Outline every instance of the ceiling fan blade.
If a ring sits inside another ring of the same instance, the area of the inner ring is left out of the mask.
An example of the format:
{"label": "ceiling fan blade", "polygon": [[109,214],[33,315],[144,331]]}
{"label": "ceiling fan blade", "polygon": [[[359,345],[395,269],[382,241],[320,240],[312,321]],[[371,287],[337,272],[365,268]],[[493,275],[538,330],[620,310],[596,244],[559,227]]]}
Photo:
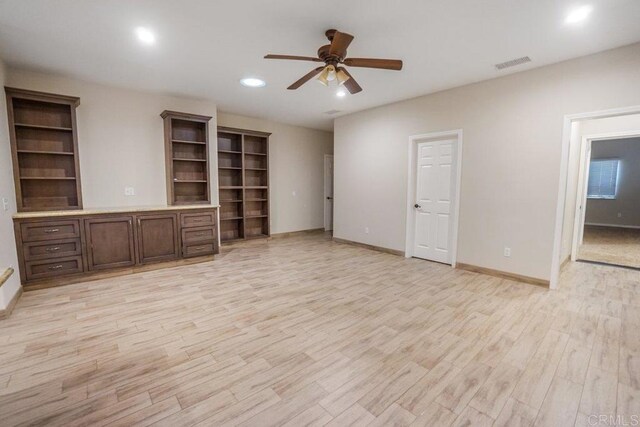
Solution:
{"label": "ceiling fan blade", "polygon": [[359,67],[372,68],[394,70],[401,70],[403,66],[403,62],[400,60],[383,59],[363,58],[348,58],[343,61],[346,66]]}
{"label": "ceiling fan blade", "polygon": [[265,59],[272,59],[293,60],[307,61],[318,62],[325,62],[319,58],[303,56],[285,55],[279,55],[269,54],[264,56]]}
{"label": "ceiling fan blade", "polygon": [[324,68],[325,67],[318,67],[307,74],[291,85],[286,89],[290,90],[294,90],[298,88],[308,81],[310,80],[321,72]]}
{"label": "ceiling fan blade", "polygon": [[342,70],[349,78],[349,79],[345,81],[343,85],[351,94],[355,94],[362,91],[362,87],[358,84],[350,73],[344,68],[339,66],[338,70]]}
{"label": "ceiling fan blade", "polygon": [[346,55],[347,48],[350,45],[354,38],[351,34],[343,33],[335,30],[332,40],[329,51],[329,55],[336,55],[342,57]]}

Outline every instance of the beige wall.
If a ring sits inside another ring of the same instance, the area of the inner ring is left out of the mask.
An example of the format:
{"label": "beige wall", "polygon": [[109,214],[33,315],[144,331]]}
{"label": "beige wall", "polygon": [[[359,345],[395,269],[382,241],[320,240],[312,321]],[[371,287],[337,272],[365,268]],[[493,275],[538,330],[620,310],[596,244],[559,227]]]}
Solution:
{"label": "beige wall", "polygon": [[[335,210],[334,233],[337,237],[404,251],[405,238],[408,143],[409,136],[424,133],[460,129],[464,131],[458,261],[547,280],[550,276],[560,169],[563,122],[564,115],[640,104],[640,43],[630,46],[405,101],[341,117],[335,120]],[[502,253],[505,246],[512,247],[512,256],[506,259]],[[369,226],[370,234],[363,232]]]}
{"label": "beige wall", "polygon": [[333,133],[283,124],[270,121],[218,112],[218,125],[223,126],[271,132],[269,152],[270,207],[271,211],[271,230],[272,234],[320,228],[324,226],[323,192],[324,186],[323,176],[324,154],[333,154]]}
{"label": "beige wall", "polygon": [[563,261],[569,257],[571,253],[574,234],[576,205],[578,201],[578,184],[579,180],[581,147],[583,137],[587,137],[592,136],[623,132],[640,132],[640,114],[631,114],[629,115],[576,121],[572,123],[569,153],[567,188],[564,207],[564,217],[562,234],[561,259]]}
{"label": "beige wall", "polygon": [[[14,242],[12,216],[16,210],[14,183],[13,178],[11,154],[6,109],[6,102],[4,90],[1,90],[0,101],[0,199],[6,198],[9,202],[9,208],[6,212],[3,208],[0,200],[0,275],[10,266],[14,268],[15,272],[9,279],[0,289],[0,310],[4,310],[20,287],[16,249]],[[6,74],[6,68],[0,60],[0,85],[4,86]]]}
{"label": "beige wall", "polygon": [[615,200],[591,199],[587,201],[585,224],[614,225],[640,227],[640,138],[630,138],[621,140],[593,141],[591,160],[602,159],[620,159],[618,193]]}
{"label": "beige wall", "polygon": [[[84,208],[105,207],[166,205],[163,122],[159,114],[166,109],[212,116],[209,126],[211,136],[216,134],[216,106],[213,102],[165,96],[151,93],[128,90],[39,73],[10,69],[8,73],[7,84],[14,87],[81,97],[81,103],[77,110],[80,166]],[[124,187],[134,187],[136,196],[124,196]],[[211,172],[215,177],[215,150],[212,150]],[[212,185],[212,202],[217,205],[217,188]]]}

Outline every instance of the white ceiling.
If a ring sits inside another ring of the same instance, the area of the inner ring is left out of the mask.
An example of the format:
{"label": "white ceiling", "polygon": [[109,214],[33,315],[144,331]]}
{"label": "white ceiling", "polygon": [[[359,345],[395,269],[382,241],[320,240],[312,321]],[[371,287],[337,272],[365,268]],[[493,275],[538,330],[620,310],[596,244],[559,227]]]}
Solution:
{"label": "white ceiling", "polygon": [[[332,130],[332,117],[323,112],[338,109],[344,114],[465,84],[568,59],[640,41],[640,0],[321,0],[134,0],[0,0],[0,55],[9,65],[69,75],[91,81],[170,94],[213,99],[221,110],[315,128]],[[286,87],[318,64],[308,62],[263,60],[265,53],[293,54],[314,56],[318,47],[326,42],[324,30],[335,28],[356,36],[348,52],[351,57],[377,57],[403,59],[405,66],[401,72],[352,68],[352,73],[364,89],[360,94],[339,98],[335,97],[335,88],[328,89],[312,81],[296,91],[287,91]],[[593,15],[581,25],[569,26],[564,23],[565,16],[573,7],[585,4],[593,5]],[[157,44],[151,47],[140,45],[133,32],[137,26],[147,26],[157,34]],[[533,63],[500,72],[495,70],[493,64],[527,55],[533,59]],[[251,89],[239,86],[239,78],[255,75],[267,80],[267,88]]]}

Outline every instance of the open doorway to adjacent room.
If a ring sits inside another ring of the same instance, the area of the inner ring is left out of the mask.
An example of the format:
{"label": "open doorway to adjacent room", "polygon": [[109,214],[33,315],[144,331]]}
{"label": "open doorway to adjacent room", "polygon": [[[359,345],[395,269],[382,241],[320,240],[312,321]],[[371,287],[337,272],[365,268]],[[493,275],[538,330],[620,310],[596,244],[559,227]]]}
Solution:
{"label": "open doorway to adjacent room", "polygon": [[597,140],[587,139],[584,162],[581,168],[585,173],[580,177],[582,181],[579,186],[582,190],[580,208],[576,212],[579,234],[575,248],[577,260],[623,266],[627,267],[640,268],[640,134],[634,137]]}
{"label": "open doorway to adjacent room", "polygon": [[563,165],[566,182],[561,183],[558,223],[552,269],[551,288],[556,288],[562,268],[569,262],[585,261],[640,269],[640,105],[624,108],[565,116],[563,147],[565,157]]}

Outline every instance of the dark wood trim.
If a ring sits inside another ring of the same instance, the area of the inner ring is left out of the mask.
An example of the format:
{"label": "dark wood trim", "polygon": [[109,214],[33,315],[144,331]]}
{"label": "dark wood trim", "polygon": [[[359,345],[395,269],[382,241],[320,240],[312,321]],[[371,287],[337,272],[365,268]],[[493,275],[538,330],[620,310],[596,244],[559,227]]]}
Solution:
{"label": "dark wood trim", "polygon": [[9,318],[22,294],[23,294],[23,288],[24,287],[20,286],[5,309],[4,310],[0,310],[0,320],[3,320]]}
{"label": "dark wood trim", "polygon": [[509,280],[526,283],[538,286],[549,288],[550,284],[549,280],[540,279],[508,272],[462,263],[457,263],[455,268],[463,270],[487,275]]}
{"label": "dark wood trim", "polygon": [[404,251],[395,250],[378,246],[366,244],[349,240],[333,237],[332,240],[336,243],[347,244],[385,253],[404,257],[405,255]]}
{"label": "dark wood trim", "polygon": [[36,101],[44,101],[52,103],[67,104],[77,108],[80,104],[80,99],[79,97],[63,95],[45,92],[36,91],[12,87],[5,86],[5,92],[20,98]]}
{"label": "dark wood trim", "polygon": [[242,129],[222,126],[218,126],[218,132],[232,133],[237,134],[241,134],[262,137],[269,138],[273,133],[260,131]]}
{"label": "dark wood trim", "polygon": [[212,118],[212,116],[200,115],[191,113],[187,113],[169,110],[165,110],[161,113],[161,117],[164,119],[168,117],[172,117],[184,120],[193,121],[199,121],[204,123],[209,122]]}

